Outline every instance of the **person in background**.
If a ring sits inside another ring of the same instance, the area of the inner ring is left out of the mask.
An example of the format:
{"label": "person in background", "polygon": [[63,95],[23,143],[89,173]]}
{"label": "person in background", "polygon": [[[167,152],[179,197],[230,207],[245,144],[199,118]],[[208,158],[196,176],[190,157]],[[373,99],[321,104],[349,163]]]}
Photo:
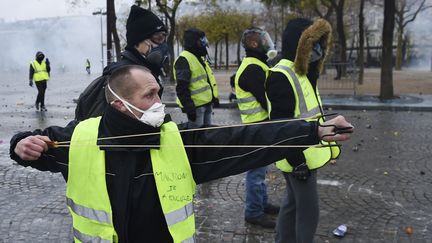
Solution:
{"label": "person in background", "polygon": [[187,126],[190,128],[206,127],[211,125],[212,107],[219,105],[218,90],[217,84],[211,68],[206,59],[207,54],[208,41],[203,31],[195,28],[190,28],[184,32],[183,42],[185,50],[181,52],[179,56],[175,61],[173,69],[175,79],[177,83],[176,89],[177,97],[177,103],[181,108],[183,112],[187,114],[188,122]]}
{"label": "person in background", "polygon": [[[243,32],[241,41],[246,53],[246,57],[242,61],[236,74],[235,79],[235,89],[237,97],[237,102],[242,122],[247,124],[248,123],[260,122],[268,120],[268,109],[265,91],[265,82],[268,75],[268,65],[267,60],[273,58],[277,54],[272,40],[267,32],[259,28],[252,27],[247,29]],[[248,171],[246,175],[245,192],[246,192],[245,209],[245,221],[249,223],[261,226],[265,228],[275,228],[275,221],[266,214],[272,214],[276,215],[279,211],[279,207],[268,202],[267,188],[265,182],[265,178],[267,167],[265,166]]]}
{"label": "person in background", "polygon": [[163,87],[159,78],[161,74],[161,69],[168,56],[168,47],[166,42],[167,30],[163,22],[152,12],[136,5],[132,5],[130,11],[126,24],[126,38],[127,44],[120,60],[105,67],[101,76],[96,79],[80,94],[75,111],[75,119],[80,121],[92,117],[96,117],[102,115],[108,105],[104,94],[105,86],[110,75],[117,69],[126,65],[140,65],[150,69],[160,87],[158,96],[162,97]]}
{"label": "person in background", "polygon": [[[280,119],[301,118],[305,119],[318,115],[324,114],[317,86],[317,82],[331,41],[331,26],[325,19],[319,19],[314,22],[308,19],[296,18],[289,21],[282,35],[282,59],[271,69],[266,84],[266,91],[271,109],[270,114],[271,120]],[[339,156],[340,152],[339,147],[327,147],[325,148],[313,148],[293,150],[287,155],[286,159],[276,162],[276,166],[281,170],[286,182],[286,193],[283,199],[278,217],[276,229],[276,243],[312,243],[319,219],[319,211],[317,185],[317,169]],[[319,122],[324,122],[321,118]]]}
{"label": "person in background", "polygon": [[38,51],[34,60],[30,63],[29,78],[29,86],[32,87],[33,85],[33,80],[36,85],[38,92],[36,100],[35,105],[36,110],[46,111],[45,102],[45,94],[47,87],[47,82],[50,77],[50,71],[51,69],[49,59],[44,60],[46,56],[40,51]]}
{"label": "person in background", "polygon": [[230,92],[229,97],[228,96],[230,102],[232,102],[236,100],[237,99],[235,91],[235,77],[236,73],[234,73],[234,74],[230,76],[230,88],[231,88]]}
{"label": "person in background", "polygon": [[91,74],[91,64],[88,58],[86,60],[85,67],[86,65],[86,70],[89,75]]}

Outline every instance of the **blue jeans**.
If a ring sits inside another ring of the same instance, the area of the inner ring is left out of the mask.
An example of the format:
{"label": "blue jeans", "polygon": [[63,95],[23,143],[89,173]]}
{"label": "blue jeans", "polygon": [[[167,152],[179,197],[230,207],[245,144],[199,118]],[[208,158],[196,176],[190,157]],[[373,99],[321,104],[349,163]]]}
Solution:
{"label": "blue jeans", "polygon": [[207,127],[211,125],[212,109],[212,105],[210,102],[210,104],[196,108],[196,120],[194,121],[188,120],[188,128],[192,128]]}
{"label": "blue jeans", "polygon": [[266,174],[267,166],[254,169],[248,171],[246,175],[246,191],[245,214],[245,218],[249,218],[256,217],[260,216],[264,214],[264,209],[267,205],[268,198],[266,184],[264,183]]}

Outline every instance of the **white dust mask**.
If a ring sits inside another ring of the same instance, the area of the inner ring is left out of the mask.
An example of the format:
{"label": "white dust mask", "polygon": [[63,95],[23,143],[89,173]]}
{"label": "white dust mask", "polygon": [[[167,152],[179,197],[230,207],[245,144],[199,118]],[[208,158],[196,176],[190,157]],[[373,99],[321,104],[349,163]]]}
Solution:
{"label": "white dust mask", "polygon": [[[146,110],[142,110],[138,108],[122,98],[114,92],[108,84],[107,86],[111,93],[117,98],[123,102],[125,106],[137,119],[146,124],[155,127],[160,127],[164,121],[165,115],[165,105],[161,103],[157,102],[152,105],[151,107]],[[136,116],[132,111],[131,108],[143,114],[142,115],[141,117]]]}

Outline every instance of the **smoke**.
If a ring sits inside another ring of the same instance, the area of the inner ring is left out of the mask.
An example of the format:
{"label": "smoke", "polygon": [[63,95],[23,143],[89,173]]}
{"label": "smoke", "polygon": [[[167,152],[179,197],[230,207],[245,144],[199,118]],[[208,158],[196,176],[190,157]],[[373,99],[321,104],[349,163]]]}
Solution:
{"label": "smoke", "polygon": [[93,68],[100,67],[101,53],[100,44],[100,19],[95,16],[77,16],[75,17],[62,17],[48,18],[2,23],[0,25],[0,41],[2,49],[2,53],[0,56],[0,70],[11,72],[22,72],[27,75],[30,63],[35,57],[36,51],[42,51],[51,63],[52,72],[85,72],[85,60],[88,58],[92,64]]}
{"label": "smoke", "polygon": [[[410,40],[410,44],[415,46],[408,51],[408,66],[414,68],[423,69],[427,69],[429,70],[432,66],[432,27],[432,9],[428,9],[419,13],[417,18],[411,23],[407,25],[408,30],[407,31]],[[428,2],[432,5],[431,1]]]}

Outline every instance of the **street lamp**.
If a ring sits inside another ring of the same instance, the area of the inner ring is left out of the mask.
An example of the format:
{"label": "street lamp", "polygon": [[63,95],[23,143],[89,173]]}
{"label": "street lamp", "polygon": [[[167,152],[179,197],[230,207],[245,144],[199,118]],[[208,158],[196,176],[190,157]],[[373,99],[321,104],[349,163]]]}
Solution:
{"label": "street lamp", "polygon": [[104,68],[104,63],[103,46],[103,23],[102,16],[107,14],[106,11],[104,13],[102,9],[99,9],[99,10],[92,13],[92,15],[100,15],[100,20],[101,36],[101,58],[102,72]]}

